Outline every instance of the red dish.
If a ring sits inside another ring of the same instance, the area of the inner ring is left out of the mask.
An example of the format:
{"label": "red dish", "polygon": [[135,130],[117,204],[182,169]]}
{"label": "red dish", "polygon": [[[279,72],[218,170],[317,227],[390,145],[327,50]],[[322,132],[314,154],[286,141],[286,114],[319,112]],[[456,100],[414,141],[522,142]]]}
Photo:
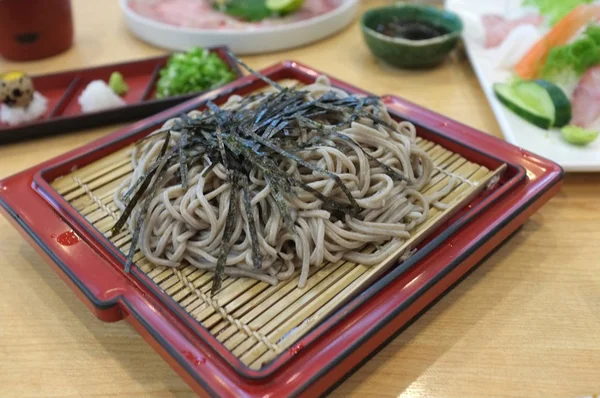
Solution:
{"label": "red dish", "polygon": [[[37,76],[32,77],[35,89],[48,99],[48,110],[39,120],[16,126],[11,126],[0,122],[0,144],[41,136],[59,134],[74,130],[79,130],[135,120],[154,114],[202,94],[201,92],[161,99],[155,98],[155,85],[159,76],[159,72],[165,65],[169,55],[128,62],[106,65],[90,68]],[[123,98],[128,105],[121,107],[83,114],[77,99],[90,81],[100,79],[107,82],[113,71],[120,71],[130,88]],[[226,47],[216,47],[209,50],[217,54],[229,65],[237,77],[243,75],[236,62],[228,55]]]}
{"label": "red dish", "polygon": [[[507,168],[499,184],[479,196],[420,244],[415,255],[389,272],[339,310],[319,323],[296,344],[260,370],[251,370],[242,364],[210,334],[179,307],[142,272],[134,267],[129,275],[123,272],[123,256],[114,252],[114,247],[61,197],[48,184],[74,167],[86,165],[135,141],[154,129],[166,119],[202,106],[209,99],[221,104],[230,94],[243,95],[265,86],[264,82],[252,76],[247,76],[229,85],[175,107],[61,156],[43,163],[0,182],[0,207],[9,219],[96,315],[104,321],[128,320],[145,339],[183,378],[198,394],[225,397],[242,397],[316,396],[331,389],[451,287],[507,238],[561,188],[563,173],[558,165],[402,99],[391,96],[382,97],[393,116],[416,124],[419,135],[490,169],[506,164]],[[313,82],[320,73],[295,62],[285,62],[262,71],[273,80],[294,79],[307,83]],[[333,85],[354,93],[366,92],[331,78]]]}

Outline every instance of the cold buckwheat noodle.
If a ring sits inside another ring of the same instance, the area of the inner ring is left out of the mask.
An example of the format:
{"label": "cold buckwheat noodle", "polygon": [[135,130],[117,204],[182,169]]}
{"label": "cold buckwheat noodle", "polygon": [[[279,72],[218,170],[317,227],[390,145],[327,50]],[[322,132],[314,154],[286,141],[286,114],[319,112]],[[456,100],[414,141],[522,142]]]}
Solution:
{"label": "cold buckwheat noodle", "polygon": [[[305,286],[311,268],[329,262],[345,260],[371,266],[381,262],[400,249],[418,225],[424,222],[432,205],[442,206],[437,201],[452,190],[454,179],[433,197],[427,197],[418,191],[430,181],[434,165],[429,155],[417,146],[415,128],[410,122],[394,122],[381,102],[369,107],[340,131],[354,141],[334,136],[328,138],[329,145],[322,145],[297,152],[298,157],[338,176],[349,189],[361,209],[357,216],[346,214],[334,216],[314,194],[298,189],[295,196],[285,196],[295,231],[289,231],[271,193],[271,187],[260,170],[254,168],[249,174],[249,190],[251,194],[251,216],[256,222],[262,262],[258,270],[253,264],[247,213],[241,195],[237,195],[237,216],[224,271],[228,276],[253,278],[274,284],[292,277],[300,269],[299,287]],[[144,216],[139,239],[139,247],[144,256],[155,265],[177,267],[187,263],[204,270],[214,270],[222,243],[232,189],[225,166],[219,163],[213,168],[206,156],[188,171],[188,188],[184,189],[179,181],[174,178],[179,169],[177,163],[168,167]],[[147,173],[159,154],[166,138],[164,134],[155,134],[136,146],[131,159],[134,171],[121,185],[115,194],[115,202],[122,211],[127,206],[122,197]],[[290,159],[278,159],[280,168],[325,195],[343,201],[344,195],[331,178],[299,165]],[[302,88],[308,102],[332,91],[342,99],[349,94],[332,87],[326,77],[321,76],[314,84]],[[308,142],[316,133],[309,129],[302,132],[296,131],[298,142]],[[222,109],[234,109],[242,103],[242,97],[232,96]],[[141,208],[138,204],[128,221],[128,228],[132,233]],[[380,164],[384,164],[405,176],[406,180],[393,179]],[[181,132],[171,131],[169,146],[176,145],[181,138]],[[177,121],[171,118],[159,132],[171,129]],[[255,101],[244,106],[258,107],[263,99],[259,95]],[[189,114],[191,118],[202,116],[201,112],[195,111]]]}

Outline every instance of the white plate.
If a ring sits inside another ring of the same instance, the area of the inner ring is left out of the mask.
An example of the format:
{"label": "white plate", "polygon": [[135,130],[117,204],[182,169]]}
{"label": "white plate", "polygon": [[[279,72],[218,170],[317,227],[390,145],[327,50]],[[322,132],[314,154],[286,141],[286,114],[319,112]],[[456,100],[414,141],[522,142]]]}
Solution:
{"label": "white plate", "polygon": [[513,144],[552,160],[559,164],[568,172],[589,172],[600,171],[600,139],[585,147],[579,147],[568,144],[562,140],[558,131],[546,131],[530,124],[517,116],[503,106],[495,97],[492,87],[493,83],[506,81],[510,76],[510,72],[498,68],[491,52],[483,47],[481,43],[483,32],[479,20],[480,16],[487,13],[497,13],[512,18],[524,12],[520,6],[522,0],[446,0],[446,8],[460,15],[465,25],[464,40],[468,55],[485,94],[494,112],[507,141]]}
{"label": "white plate", "polygon": [[309,19],[273,27],[263,27],[251,30],[226,30],[186,28],[162,23],[140,15],[129,8],[127,0],[119,0],[128,28],[139,38],[156,46],[172,50],[184,51],[195,46],[207,47],[224,45],[229,47],[233,52],[242,55],[277,51],[292,48],[310,43],[324,38],[340,30],[352,22],[357,12],[359,0],[344,0],[339,7],[328,13]]}

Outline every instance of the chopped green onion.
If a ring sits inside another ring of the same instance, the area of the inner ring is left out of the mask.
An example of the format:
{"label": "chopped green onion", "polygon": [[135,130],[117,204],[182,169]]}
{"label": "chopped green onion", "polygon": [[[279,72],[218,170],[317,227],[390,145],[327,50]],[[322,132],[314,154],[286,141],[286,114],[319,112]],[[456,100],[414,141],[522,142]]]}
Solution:
{"label": "chopped green onion", "polygon": [[161,69],[159,73],[160,78],[157,83],[157,98],[162,98],[204,91],[212,89],[233,81],[236,77],[231,68],[216,54],[201,48],[194,48],[185,53],[175,53],[169,59],[165,68]]}

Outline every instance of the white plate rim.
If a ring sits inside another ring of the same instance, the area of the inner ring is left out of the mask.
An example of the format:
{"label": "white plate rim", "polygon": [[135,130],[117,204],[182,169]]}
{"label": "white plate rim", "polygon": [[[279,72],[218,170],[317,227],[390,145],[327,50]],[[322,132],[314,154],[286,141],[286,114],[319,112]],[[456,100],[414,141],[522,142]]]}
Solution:
{"label": "white plate rim", "polygon": [[157,21],[139,14],[131,9],[128,4],[128,0],[119,0],[122,11],[130,18],[135,21],[158,29],[171,31],[173,33],[202,34],[210,34],[226,36],[233,36],[237,37],[241,35],[247,36],[286,32],[292,30],[306,28],[310,27],[326,20],[328,20],[344,14],[357,6],[360,0],[343,0],[343,4],[333,10],[309,19],[293,22],[281,25],[263,27],[256,29],[203,29],[177,26]]}

